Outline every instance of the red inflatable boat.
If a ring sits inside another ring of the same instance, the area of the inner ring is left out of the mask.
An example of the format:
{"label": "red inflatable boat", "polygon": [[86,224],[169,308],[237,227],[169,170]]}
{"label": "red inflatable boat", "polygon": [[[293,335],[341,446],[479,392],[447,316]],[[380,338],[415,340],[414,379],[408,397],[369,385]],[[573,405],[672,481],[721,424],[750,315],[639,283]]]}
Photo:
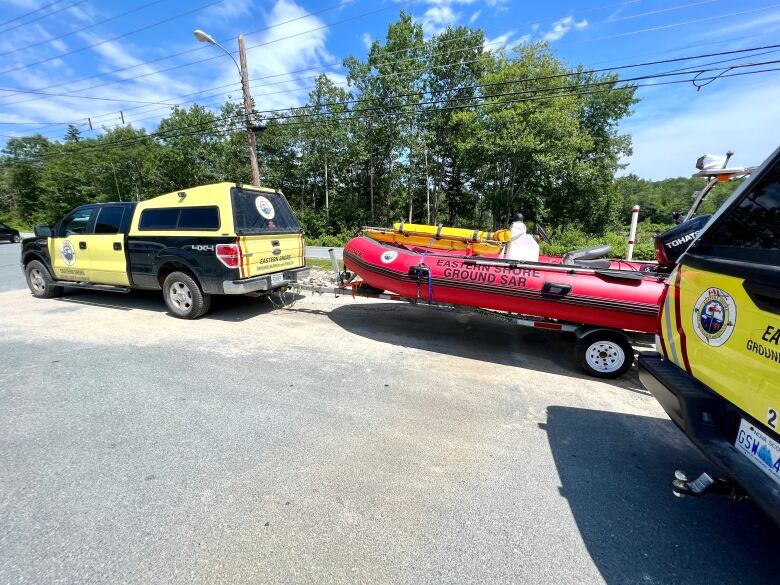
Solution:
{"label": "red inflatable boat", "polygon": [[357,237],[349,241],[344,250],[344,267],[361,277],[364,282],[374,288],[392,292],[406,298],[428,303],[443,303],[503,311],[585,325],[604,327],[620,331],[655,332],[658,310],[664,287],[663,277],[628,266],[626,270],[615,269],[614,264],[602,268],[563,263],[515,261],[481,256],[413,251],[397,245],[387,245],[366,237]]}

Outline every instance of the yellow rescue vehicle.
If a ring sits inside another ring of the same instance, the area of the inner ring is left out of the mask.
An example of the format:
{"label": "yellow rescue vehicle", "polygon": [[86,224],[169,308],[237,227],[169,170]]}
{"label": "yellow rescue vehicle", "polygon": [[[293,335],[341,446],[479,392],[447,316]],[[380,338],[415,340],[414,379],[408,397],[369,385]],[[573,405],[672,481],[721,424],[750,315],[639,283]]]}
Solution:
{"label": "yellow rescue vehicle", "polygon": [[723,494],[736,498],[750,497],[780,525],[780,295],[780,148],[717,210],[692,241],[668,279],[668,289],[659,315],[658,352],[640,355],[640,379],[658,400],[674,422],[713,463],[718,472],[690,479],[684,471],[676,471],[672,486],[677,495]]}
{"label": "yellow rescue vehicle", "polygon": [[173,316],[194,320],[207,312],[213,294],[265,294],[287,287],[307,274],[303,231],[284,195],[278,191],[229,183],[218,183],[177,191],[138,203],[128,202],[89,204],[76,208],[52,226],[36,226],[34,238],[25,239],[22,248],[22,266],[32,295],[41,298],[59,297],[68,286],[126,293],[132,289],[162,290],[164,300]]}

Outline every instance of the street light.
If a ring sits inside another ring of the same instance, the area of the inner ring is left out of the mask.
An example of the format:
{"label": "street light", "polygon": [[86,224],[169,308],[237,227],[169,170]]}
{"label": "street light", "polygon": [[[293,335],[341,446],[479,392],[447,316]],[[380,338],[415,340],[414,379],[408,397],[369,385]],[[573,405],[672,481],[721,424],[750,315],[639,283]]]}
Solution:
{"label": "street light", "polygon": [[240,64],[236,61],[231,52],[229,51],[219,43],[210,35],[202,30],[197,29],[192,33],[198,41],[214,45],[218,47],[232,59],[238,70],[240,77],[243,93],[245,120],[249,150],[250,164],[252,176],[252,183],[255,187],[260,185],[260,177],[259,168],[256,151],[255,138],[253,130],[254,126],[251,118],[251,114],[253,107],[248,81],[247,64],[245,47],[243,34],[238,36],[238,41]]}

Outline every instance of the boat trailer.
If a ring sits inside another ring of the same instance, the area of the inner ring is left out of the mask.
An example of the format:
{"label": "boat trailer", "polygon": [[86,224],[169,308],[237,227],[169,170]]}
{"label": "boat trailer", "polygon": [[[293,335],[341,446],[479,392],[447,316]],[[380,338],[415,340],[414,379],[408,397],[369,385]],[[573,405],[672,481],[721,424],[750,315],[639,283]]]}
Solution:
{"label": "boat trailer", "polygon": [[650,334],[556,320],[535,316],[478,308],[464,305],[436,302],[421,298],[410,298],[397,294],[379,290],[354,279],[356,275],[339,269],[333,248],[328,250],[336,282],[334,286],[297,283],[292,283],[286,290],[298,293],[305,291],[316,294],[362,298],[402,302],[418,307],[454,313],[481,315],[514,325],[536,329],[572,333],[576,336],[576,355],[581,368],[589,375],[600,378],[616,378],[626,372],[634,362],[632,342],[640,344],[652,344],[655,338]]}

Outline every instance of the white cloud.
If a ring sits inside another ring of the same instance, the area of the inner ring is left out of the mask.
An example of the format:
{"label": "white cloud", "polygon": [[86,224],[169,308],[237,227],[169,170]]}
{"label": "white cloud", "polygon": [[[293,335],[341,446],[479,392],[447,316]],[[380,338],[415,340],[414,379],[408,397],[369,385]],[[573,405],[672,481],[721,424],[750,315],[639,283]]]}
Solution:
{"label": "white cloud", "polygon": [[[735,165],[757,165],[777,147],[776,128],[780,127],[780,102],[776,98],[780,85],[777,81],[761,83],[745,87],[738,81],[719,91],[711,91],[691,92],[688,100],[675,100],[667,111],[659,110],[648,112],[634,120],[629,119],[621,126],[621,130],[632,134],[634,153],[625,172],[652,179],[690,175],[695,171],[693,165],[697,157],[708,152],[725,152],[730,149],[735,151]],[[738,120],[738,123],[725,124],[713,123],[714,115],[720,120]],[[639,112],[643,112],[641,102],[637,107]]]}
{"label": "white cloud", "polygon": [[434,5],[428,8],[424,14],[421,20],[425,35],[431,36],[439,33],[446,29],[446,27],[454,24],[460,18],[460,13],[455,13],[450,5],[441,3]]}
{"label": "white cloud", "polygon": [[778,29],[780,24],[780,12],[774,12],[740,22],[713,29],[705,29],[697,38],[721,38],[732,35],[747,32],[755,32],[765,34],[772,32]]}
{"label": "white cloud", "polygon": [[497,8],[504,9],[504,7],[508,2],[508,0],[485,0],[485,4],[489,7],[493,8]]}
{"label": "white cloud", "polygon": [[[84,52],[79,60],[89,64],[74,72],[69,69],[71,59],[54,60],[44,65],[21,69],[6,75],[0,84],[31,88],[60,86],[47,91],[55,93],[70,92],[121,101],[85,100],[67,96],[45,97],[21,94],[17,96],[1,94],[5,120],[38,120],[44,123],[91,118],[96,128],[105,125],[111,126],[119,122],[117,111],[124,110],[126,121],[141,120],[133,125],[153,128],[160,118],[168,114],[169,108],[157,105],[140,106],[132,100],[173,103],[184,100],[188,107],[197,96],[171,99],[210,87],[226,86],[199,97],[204,105],[227,100],[227,92],[233,100],[240,100],[238,76],[233,62],[213,47],[206,47],[196,54],[144,65],[144,61],[160,55],[204,47],[186,35],[183,45],[135,46],[125,41],[109,41]],[[304,102],[318,70],[305,73],[295,71],[321,67],[337,60],[327,49],[328,29],[325,22],[292,0],[275,0],[266,12],[255,11],[251,28],[271,27],[246,38],[249,72],[258,111],[300,105]],[[23,27],[0,39],[0,52],[52,37],[47,30]],[[60,51],[48,44],[28,51],[6,57],[5,67],[9,68],[43,58],[54,57]],[[85,30],[77,34],[79,46],[103,41],[105,37]],[[161,74],[159,70],[209,57],[217,57],[193,67],[183,67]],[[68,80],[96,73],[106,73],[122,68],[132,69],[80,82]],[[346,81],[339,68],[329,67],[324,70],[335,83]],[[230,3],[231,14],[240,14],[251,2],[241,0]],[[66,13],[67,19],[58,25],[62,27],[79,22],[76,15]],[[46,131],[53,137],[61,136],[63,129],[59,127]],[[227,50],[236,51],[235,41],[225,43]],[[112,81],[118,82],[90,89],[86,88]],[[219,21],[214,18],[214,27],[219,28]],[[17,104],[7,104],[11,101],[25,101]]]}
{"label": "white cloud", "polygon": [[67,45],[64,41],[57,39],[50,41],[51,46],[55,48],[56,50],[64,53],[68,50],[68,46]]}
{"label": "white cloud", "polygon": [[473,24],[479,17],[481,14],[481,10],[478,10],[472,14],[469,19],[469,24]]}
{"label": "white cloud", "polygon": [[[253,0],[222,0],[220,3],[210,7],[201,14],[198,21],[211,24],[216,19],[223,21],[233,20],[251,15],[256,9]],[[222,22],[217,23],[222,25]]]}
{"label": "white cloud", "polygon": [[366,32],[364,32],[361,37],[362,42],[366,49],[368,50],[372,47],[373,40],[370,34]]}
{"label": "white cloud", "polygon": [[[270,86],[267,92],[261,89],[254,89],[256,105],[259,110],[281,108],[299,105],[304,102],[312,83],[312,79],[296,79],[317,75],[317,71],[304,74],[292,74],[288,72],[332,63],[337,59],[326,50],[328,28],[315,29],[325,26],[325,22],[315,16],[293,21],[281,26],[273,26],[280,23],[308,15],[308,11],[291,0],[277,0],[269,13],[265,24],[271,28],[247,39],[249,74],[250,80],[272,76],[268,84],[288,79],[286,83]],[[236,74],[233,63],[223,62],[222,73],[213,85],[235,82]],[[262,88],[264,81],[260,80],[253,84]],[[263,96],[258,94],[274,92],[274,95]],[[329,77],[334,78],[332,72],[328,72]],[[260,44],[255,51],[251,48]],[[286,90],[281,93],[275,93],[280,90]]]}
{"label": "white cloud", "polygon": [[554,22],[551,29],[542,36],[543,40],[550,42],[554,42],[559,40],[572,30],[575,29],[579,30],[588,26],[587,20],[577,21],[571,15]]}

